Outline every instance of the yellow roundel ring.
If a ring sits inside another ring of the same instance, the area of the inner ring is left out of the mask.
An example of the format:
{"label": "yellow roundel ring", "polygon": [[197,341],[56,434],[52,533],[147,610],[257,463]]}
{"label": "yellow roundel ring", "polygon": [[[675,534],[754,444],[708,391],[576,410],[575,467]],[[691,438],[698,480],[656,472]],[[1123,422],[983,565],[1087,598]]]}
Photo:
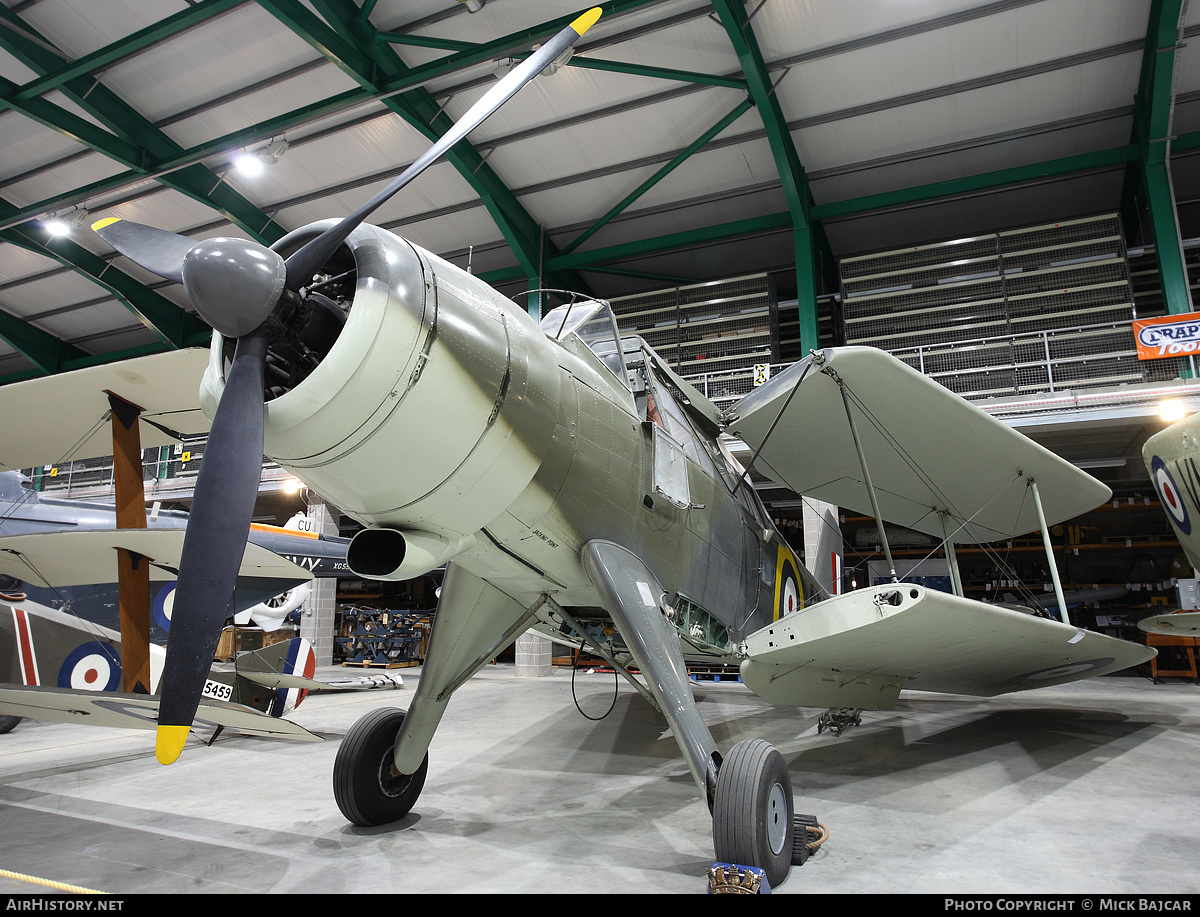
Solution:
{"label": "yellow roundel ring", "polygon": [[778,549],[774,596],[774,620],[778,621],[782,617],[804,606],[803,582],[799,572],[799,565],[793,553],[786,544],[779,544]]}

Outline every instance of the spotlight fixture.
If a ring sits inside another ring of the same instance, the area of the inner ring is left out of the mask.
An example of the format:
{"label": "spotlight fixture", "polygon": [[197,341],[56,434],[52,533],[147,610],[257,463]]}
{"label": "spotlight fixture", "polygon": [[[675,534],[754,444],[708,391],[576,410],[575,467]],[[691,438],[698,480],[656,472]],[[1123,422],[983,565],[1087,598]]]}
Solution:
{"label": "spotlight fixture", "polygon": [[476,13],[483,9],[485,0],[458,0],[465,5],[469,13]]}
{"label": "spotlight fixture", "polygon": [[75,230],[83,227],[89,215],[87,209],[77,208],[64,215],[52,213],[47,214],[43,222],[48,233],[55,237],[65,237]]}
{"label": "spotlight fixture", "polygon": [[286,140],[271,141],[267,146],[251,151],[244,151],[235,157],[233,161],[234,167],[241,173],[248,176],[256,176],[261,174],[267,166],[277,163],[287,150],[289,145]]}

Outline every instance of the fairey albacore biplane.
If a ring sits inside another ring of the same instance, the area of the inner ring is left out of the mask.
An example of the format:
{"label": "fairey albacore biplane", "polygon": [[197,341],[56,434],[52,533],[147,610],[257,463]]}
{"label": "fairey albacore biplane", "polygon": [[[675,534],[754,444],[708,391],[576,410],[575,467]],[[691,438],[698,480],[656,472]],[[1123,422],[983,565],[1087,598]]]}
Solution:
{"label": "fairey albacore biplane", "polygon": [[348,549],[347,563],[358,577],[404,580],[448,564],[420,682],[406,711],[380,709],[357,722],[340,745],[333,776],[335,799],[348,820],[364,826],[398,820],[414,806],[425,782],[431,741],[454,692],[502,648],[531,627],[576,646],[582,641],[620,667],[666,718],[711,817],[717,859],[762,868],[775,885],[792,864],[793,802],[788,766],[776,748],[752,739],[721,751],[697,709],[686,670],[689,658],[738,664],[747,687],[775,704],[888,708],[905,688],[992,695],[1109,673],[1145,660],[1151,651],[1076,626],[894,581],[827,598],[779,534],[721,437],[739,437],[752,447],[753,465],[795,490],[942,538],[951,557],[956,543],[1002,539],[1071,517],[1107,499],[1107,488],[892,358],[864,347],[816,352],[727,410],[718,409],[636,337],[620,338],[609,306],[593,300],[560,305],[538,321],[468,272],[364,220],[559,54],[600,15],[595,9],[549,40],[485,94],[440,142],[352,215],[295,230],[270,249],[241,239],[195,240],[110,217],[93,228],[123,255],[184,287],[197,312],[215,328],[199,399],[212,424],[188,528],[161,692],[158,755],[167,764],[181,752],[228,599],[253,507],[264,452],[363,527]]}

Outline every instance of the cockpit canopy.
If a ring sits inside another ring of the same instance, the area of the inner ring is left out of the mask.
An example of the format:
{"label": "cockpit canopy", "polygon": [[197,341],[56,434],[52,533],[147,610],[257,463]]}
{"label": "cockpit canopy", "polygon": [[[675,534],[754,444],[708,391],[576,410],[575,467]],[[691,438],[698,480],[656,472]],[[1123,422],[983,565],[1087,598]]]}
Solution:
{"label": "cockpit canopy", "polygon": [[628,388],[629,382],[615,317],[608,303],[596,299],[564,304],[553,309],[540,320],[540,327],[546,335],[560,341],[573,334]]}

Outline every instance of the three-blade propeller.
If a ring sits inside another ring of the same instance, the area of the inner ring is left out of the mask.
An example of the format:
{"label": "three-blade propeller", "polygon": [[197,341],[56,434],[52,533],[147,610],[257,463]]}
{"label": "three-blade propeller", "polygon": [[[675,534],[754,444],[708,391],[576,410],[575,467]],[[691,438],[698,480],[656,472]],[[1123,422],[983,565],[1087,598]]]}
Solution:
{"label": "three-blade propeller", "polygon": [[600,17],[601,9],[592,8],[554,36],[491,88],[452,128],[392,182],[355,211],[296,250],[286,260],[271,249],[251,241],[230,238],[199,241],[147,226],[113,218],[99,221],[92,228],[117,251],[155,275],[181,283],[198,314],[219,333],[238,342],[215,415],[197,481],[184,542],[160,692],[156,756],[165,765],[177,759],[193,721],[233,594],[257,495],[263,452],[265,366],[268,348],[294,315],[306,313],[292,308],[313,277],[359,224],[446,152],[566,50]]}

